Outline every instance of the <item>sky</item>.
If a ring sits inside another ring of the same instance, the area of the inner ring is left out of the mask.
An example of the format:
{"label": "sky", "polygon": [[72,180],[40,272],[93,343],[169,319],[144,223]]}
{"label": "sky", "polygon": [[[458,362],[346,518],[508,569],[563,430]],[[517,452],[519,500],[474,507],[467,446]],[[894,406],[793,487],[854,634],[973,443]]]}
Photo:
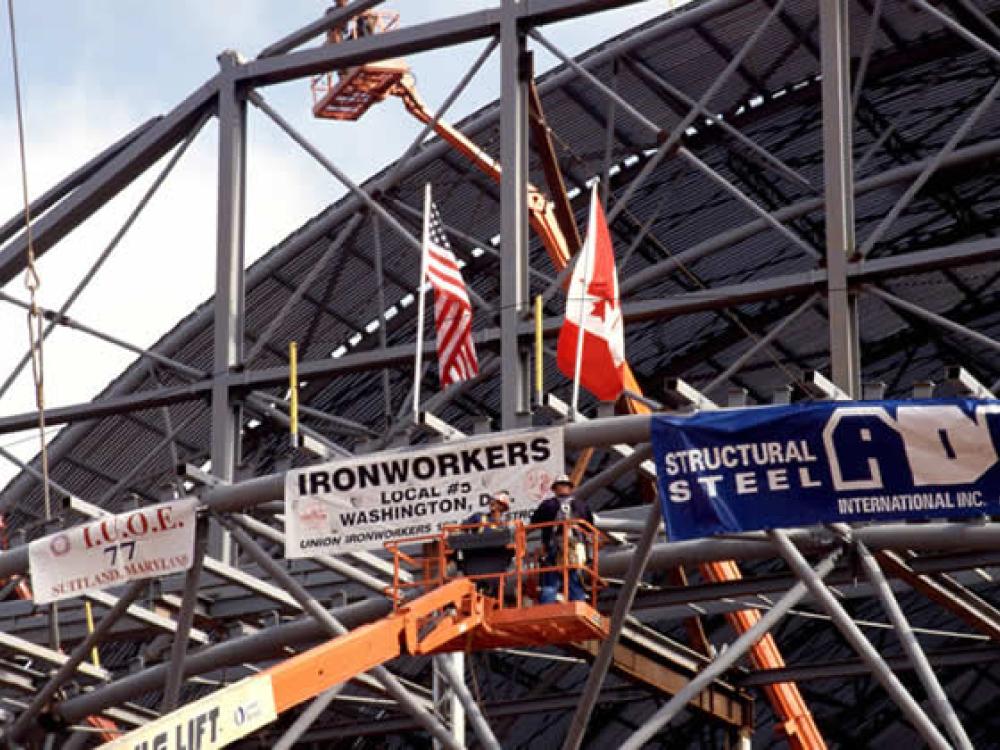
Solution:
{"label": "sky", "polygon": [[[328,3],[317,0],[14,0],[25,126],[29,192],[33,198],[150,117],[167,112],[218,70],[216,55],[231,48],[250,60],[270,43],[321,15]],[[214,123],[210,121],[69,312],[74,319],[140,347],[148,347],[213,292],[217,142]],[[251,106],[249,114],[246,249],[248,265],[345,192],[328,173]],[[262,90],[265,99],[354,180],[360,183],[400,155],[420,129],[394,99],[371,110],[358,125],[312,119],[308,81],[298,81]],[[40,305],[57,310],[95,261],[166,162],[168,155],[39,260]],[[60,327],[45,341],[45,404],[49,408],[91,400],[136,357],[131,352]],[[0,35],[0,224],[22,209],[10,38],[4,2]],[[671,8],[675,0],[646,0],[630,7],[552,26],[544,33],[567,53],[575,54]],[[435,110],[486,44],[479,42],[408,58],[422,97]],[[389,0],[381,7],[401,12],[401,24],[410,25],[497,6],[501,0]],[[29,347],[24,311],[0,300],[0,382],[4,382]],[[498,97],[500,82],[499,55],[496,51],[448,115],[453,122]],[[0,416],[34,411],[34,390],[29,367],[0,399]],[[26,461],[38,452],[38,433],[0,434],[0,444]],[[20,276],[3,288],[6,293],[26,301],[28,293]],[[0,456],[0,488],[18,470]],[[536,50],[536,66],[540,72],[556,63],[546,51]]]}

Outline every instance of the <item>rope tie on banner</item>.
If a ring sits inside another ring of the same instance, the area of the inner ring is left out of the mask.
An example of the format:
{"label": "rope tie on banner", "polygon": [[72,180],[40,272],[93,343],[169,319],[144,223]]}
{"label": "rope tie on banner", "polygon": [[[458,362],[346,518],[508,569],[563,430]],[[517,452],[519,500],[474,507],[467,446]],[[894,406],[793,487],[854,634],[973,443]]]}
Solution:
{"label": "rope tie on banner", "polygon": [[37,301],[37,294],[42,282],[37,269],[33,241],[27,174],[27,164],[21,91],[16,38],[13,0],[7,0],[16,109],[24,219],[27,244],[27,259],[24,282],[30,298],[30,304],[27,321],[35,397],[37,410],[45,519],[51,521],[52,514],[47,446],[45,435],[44,363],[42,327],[43,317]]}

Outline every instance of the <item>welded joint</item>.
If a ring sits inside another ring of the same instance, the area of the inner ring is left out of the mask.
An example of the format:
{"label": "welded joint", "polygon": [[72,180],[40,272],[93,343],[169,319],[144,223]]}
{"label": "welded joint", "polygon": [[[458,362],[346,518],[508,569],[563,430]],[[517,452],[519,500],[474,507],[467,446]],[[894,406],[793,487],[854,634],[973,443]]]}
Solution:
{"label": "welded joint", "polygon": [[180,478],[192,482],[197,486],[211,488],[229,484],[228,482],[207,472],[200,468],[189,463],[186,463],[177,467],[177,473]]}
{"label": "welded joint", "polygon": [[818,371],[811,371],[806,373],[802,380],[803,386],[806,393],[816,399],[822,400],[839,401],[851,400],[848,394],[835,384],[828,378]]}
{"label": "welded joint", "polygon": [[995,398],[994,394],[988,387],[983,384],[972,374],[962,366],[952,366],[947,369],[946,378],[946,382],[953,384],[961,395],[982,399],[991,399]]}
{"label": "welded joint", "polygon": [[456,439],[465,437],[465,433],[452,426],[442,419],[428,411],[420,411],[417,415],[415,423],[420,430],[431,435],[438,436],[445,439]]}
{"label": "welded joint", "polygon": [[713,411],[720,408],[716,403],[703,394],[699,390],[682,379],[673,377],[666,379],[664,386],[664,403],[669,407],[677,409],[686,408],[703,411]]}

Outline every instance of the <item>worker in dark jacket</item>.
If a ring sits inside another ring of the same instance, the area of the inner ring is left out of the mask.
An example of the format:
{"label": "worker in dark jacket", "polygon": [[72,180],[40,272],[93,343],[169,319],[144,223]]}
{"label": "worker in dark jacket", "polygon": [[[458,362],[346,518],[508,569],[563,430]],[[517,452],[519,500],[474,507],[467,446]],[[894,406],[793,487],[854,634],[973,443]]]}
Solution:
{"label": "worker in dark jacket", "polygon": [[358,17],[356,23],[356,34],[358,38],[375,35],[379,31],[378,26],[378,15],[376,11],[368,10],[361,13]]}
{"label": "worker in dark jacket", "polygon": [[[499,575],[508,569],[513,553],[508,521],[503,517],[511,508],[510,494],[504,489],[492,494],[487,513],[477,512],[463,521],[462,526],[467,527],[475,525],[451,537],[451,545],[455,550],[456,562],[460,571],[466,575],[483,575],[498,576],[476,580],[477,589],[490,596],[499,597]],[[496,538],[505,529],[508,536]]]}
{"label": "worker in dark jacket", "polygon": [[[566,474],[556,477],[551,486],[552,494],[546,496],[532,514],[530,523],[535,524],[563,520],[579,519],[594,524],[593,514],[585,502],[574,495],[575,485]],[[542,528],[543,562],[546,567],[560,565],[563,552],[563,533],[561,527],[552,526]],[[558,571],[541,573],[539,604],[555,602],[562,586],[562,577]],[[585,550],[582,554],[579,550],[584,549],[580,536],[571,533],[566,551],[570,564],[585,564]],[[587,597],[578,570],[570,570],[569,575],[569,601],[585,601]]]}
{"label": "worker in dark jacket", "polygon": [[[334,44],[350,39],[353,35],[353,20],[346,18],[336,26],[327,31],[327,43]],[[336,4],[327,9],[326,14],[328,15],[341,8],[346,6],[348,0],[336,0]]]}

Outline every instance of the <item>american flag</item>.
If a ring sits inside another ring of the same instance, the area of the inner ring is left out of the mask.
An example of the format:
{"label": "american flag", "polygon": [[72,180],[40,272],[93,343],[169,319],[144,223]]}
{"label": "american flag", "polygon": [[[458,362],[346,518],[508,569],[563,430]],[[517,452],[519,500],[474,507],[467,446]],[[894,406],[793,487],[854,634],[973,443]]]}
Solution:
{"label": "american flag", "polygon": [[471,334],[472,322],[472,309],[459,266],[450,246],[436,205],[431,202],[429,227],[426,233],[428,243],[425,249],[427,277],[434,291],[434,313],[441,387],[445,388],[454,383],[467,380],[479,373],[479,367]]}

